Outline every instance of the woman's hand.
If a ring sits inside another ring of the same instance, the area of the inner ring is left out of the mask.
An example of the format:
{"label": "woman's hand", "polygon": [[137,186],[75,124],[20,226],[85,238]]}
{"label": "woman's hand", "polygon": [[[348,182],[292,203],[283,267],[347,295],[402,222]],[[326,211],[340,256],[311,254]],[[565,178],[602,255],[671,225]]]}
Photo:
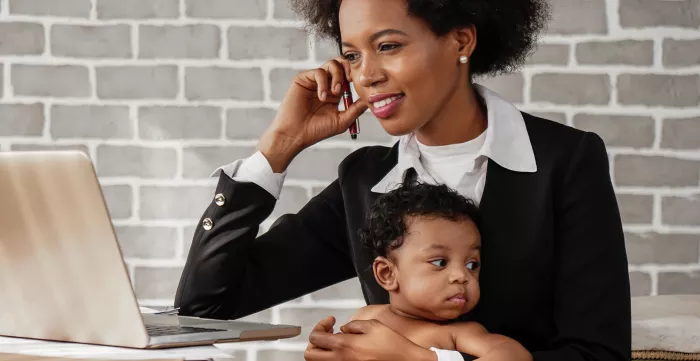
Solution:
{"label": "woman's hand", "polygon": [[334,335],[332,329],[335,322],[334,317],[328,317],[317,324],[310,336],[310,343],[304,354],[305,361],[399,361],[403,360],[418,361],[426,360],[437,361],[437,355],[433,352],[416,345],[377,320],[353,320],[339,329],[344,333]]}
{"label": "woman's hand", "polygon": [[337,135],[346,131],[355,119],[367,109],[366,103],[362,100],[356,101],[350,109],[339,112],[338,106],[342,98],[342,84],[349,76],[349,65],[345,59],[338,57],[325,63],[319,68],[301,72],[296,75],[280,106],[279,110],[273,122],[260,139],[258,148],[269,161],[274,171],[278,173],[285,170],[294,157],[304,149],[324,139]]}

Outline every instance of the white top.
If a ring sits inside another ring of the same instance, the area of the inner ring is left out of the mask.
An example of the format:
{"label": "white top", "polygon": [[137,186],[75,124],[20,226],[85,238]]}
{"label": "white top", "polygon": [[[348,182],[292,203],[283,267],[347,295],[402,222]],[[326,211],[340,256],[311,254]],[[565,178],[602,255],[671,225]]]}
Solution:
{"label": "white top", "polygon": [[[474,88],[484,99],[487,110],[488,129],[478,137],[468,142],[443,146],[428,146],[418,143],[413,133],[403,136],[399,139],[398,160],[397,165],[378,183],[372,188],[373,192],[384,193],[401,184],[407,170],[411,168],[415,169],[419,180],[430,184],[443,183],[458,191],[463,196],[471,198],[478,204],[482,196],[485,183],[487,164],[490,159],[508,170],[519,172],[537,172],[537,166],[527,130],[521,112],[512,104],[496,93],[479,84],[474,84]],[[219,168],[211,175],[217,178],[222,170],[235,181],[256,183],[278,200],[287,172],[274,173],[266,159],[259,151],[250,156]]]}

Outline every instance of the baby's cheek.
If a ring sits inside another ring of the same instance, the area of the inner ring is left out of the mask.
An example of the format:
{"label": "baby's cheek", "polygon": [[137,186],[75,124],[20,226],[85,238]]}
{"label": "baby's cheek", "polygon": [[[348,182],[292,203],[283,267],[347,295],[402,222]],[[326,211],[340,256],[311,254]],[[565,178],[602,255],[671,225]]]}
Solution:
{"label": "baby's cheek", "polygon": [[406,281],[406,287],[402,287],[403,291],[405,291],[406,295],[412,302],[417,303],[424,303],[434,297],[436,290],[435,291],[436,286],[435,282],[431,282],[431,280],[421,277],[417,277]]}

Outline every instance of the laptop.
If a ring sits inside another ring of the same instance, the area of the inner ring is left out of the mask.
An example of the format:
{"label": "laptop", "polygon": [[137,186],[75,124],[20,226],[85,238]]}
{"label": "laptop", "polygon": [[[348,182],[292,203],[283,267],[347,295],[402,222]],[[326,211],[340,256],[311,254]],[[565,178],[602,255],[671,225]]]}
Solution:
{"label": "laptop", "polygon": [[166,314],[141,314],[92,162],[84,153],[76,151],[31,151],[27,152],[0,152],[0,335],[27,338],[145,349],[203,345],[225,342],[283,339],[298,336],[302,330],[299,326],[207,319]]}

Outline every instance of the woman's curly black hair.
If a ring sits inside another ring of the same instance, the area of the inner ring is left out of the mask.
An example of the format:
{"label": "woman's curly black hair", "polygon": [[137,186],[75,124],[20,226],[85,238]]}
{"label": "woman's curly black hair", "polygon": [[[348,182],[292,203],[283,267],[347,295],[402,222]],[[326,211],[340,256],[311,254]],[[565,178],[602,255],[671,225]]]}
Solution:
{"label": "woman's curly black hair", "polygon": [[365,228],[361,229],[359,233],[363,245],[371,250],[374,257],[380,256],[385,257],[393,250],[401,247],[407,228],[407,218],[416,216],[440,218],[456,221],[466,219],[471,219],[479,230],[481,222],[479,209],[473,201],[459,194],[445,185],[432,185],[424,183],[413,183],[405,182],[402,186],[378,197],[368,212]]}
{"label": "woman's curly black hair", "polygon": [[[494,75],[511,72],[523,65],[536,46],[539,33],[544,30],[550,17],[550,7],[546,0],[406,0],[408,13],[424,20],[436,35],[441,36],[458,27],[474,25],[477,33],[477,45],[470,58],[471,68],[471,75]],[[291,0],[292,9],[306,21],[308,29],[322,37],[329,38],[339,43],[340,38],[339,19],[340,0]]]}

